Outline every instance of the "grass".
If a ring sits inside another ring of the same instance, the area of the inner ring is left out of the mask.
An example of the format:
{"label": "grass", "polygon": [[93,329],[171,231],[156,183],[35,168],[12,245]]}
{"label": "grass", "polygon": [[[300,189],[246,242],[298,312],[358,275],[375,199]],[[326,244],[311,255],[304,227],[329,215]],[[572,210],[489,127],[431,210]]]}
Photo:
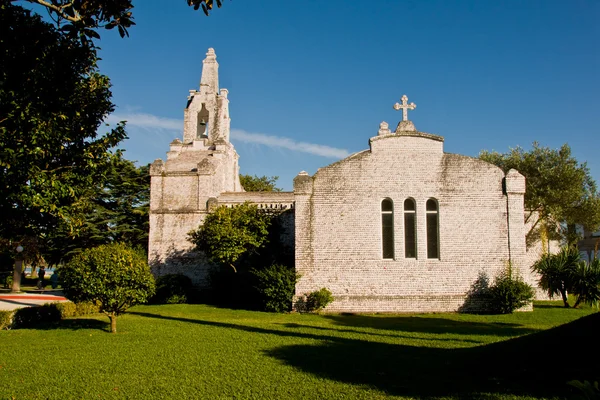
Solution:
{"label": "grass", "polygon": [[137,306],[118,319],[119,334],[109,334],[108,319],[102,316],[72,319],[27,329],[0,332],[0,399],[124,399],[362,399],[397,398],[538,398],[570,395],[566,382],[571,379],[599,379],[597,338],[600,331],[600,314],[590,309],[563,309],[556,303],[537,303],[535,312],[493,316],[446,314],[399,315],[321,315],[275,314],[215,308],[203,305]]}

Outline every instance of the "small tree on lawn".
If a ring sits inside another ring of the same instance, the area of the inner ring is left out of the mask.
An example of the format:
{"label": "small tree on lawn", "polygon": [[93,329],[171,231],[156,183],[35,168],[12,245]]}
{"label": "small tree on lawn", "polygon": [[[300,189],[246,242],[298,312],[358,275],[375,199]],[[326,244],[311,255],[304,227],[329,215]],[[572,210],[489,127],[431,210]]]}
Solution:
{"label": "small tree on lawn", "polygon": [[573,308],[577,308],[582,302],[592,306],[598,307],[600,300],[600,259],[596,258],[589,262],[582,261],[581,260],[573,271],[571,278],[571,287],[570,292],[578,297]]}
{"label": "small tree on lawn", "polygon": [[59,269],[59,275],[62,280],[62,286],[66,297],[75,302],[91,301],[97,303],[102,311],[109,317],[111,324],[111,332],[116,333],[116,318],[130,307],[134,305],[143,303],[154,294],[155,288],[154,278],[150,271],[145,255],[140,251],[135,250],[125,244],[119,243],[112,243],[85,250],[76,256],[67,264]]}
{"label": "small tree on lawn", "polygon": [[559,253],[555,254],[544,254],[532,267],[533,271],[540,275],[539,284],[542,289],[546,290],[549,296],[552,297],[557,294],[561,295],[565,307],[570,307],[568,301],[567,292],[571,290],[573,275],[580,261],[580,256],[578,250],[572,247],[563,247]]}
{"label": "small tree on lawn", "polygon": [[258,209],[256,205],[247,202],[241,205],[230,208],[224,206],[218,207],[215,211],[208,215],[203,225],[197,230],[189,233],[189,239],[199,250],[203,251],[212,262],[221,265],[229,266],[237,272],[235,264],[242,256],[251,254],[257,251],[267,243],[273,215]]}

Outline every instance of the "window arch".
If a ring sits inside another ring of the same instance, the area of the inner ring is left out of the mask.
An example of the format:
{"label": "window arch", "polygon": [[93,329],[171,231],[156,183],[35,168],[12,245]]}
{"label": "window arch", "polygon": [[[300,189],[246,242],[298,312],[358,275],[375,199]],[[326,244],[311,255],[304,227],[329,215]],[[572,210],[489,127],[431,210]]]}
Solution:
{"label": "window arch", "polygon": [[381,201],[382,236],[382,257],[385,259],[393,259],[395,255],[394,248],[394,226],[393,203],[391,199],[387,198]]}
{"label": "window arch", "polygon": [[209,117],[209,113],[206,107],[205,103],[202,103],[202,109],[198,112],[197,117],[197,138],[203,138],[208,136]]}
{"label": "window arch", "polygon": [[409,198],[404,201],[404,227],[405,249],[405,258],[416,258],[417,254],[416,220],[416,205],[414,199]]}
{"label": "window arch", "polygon": [[431,198],[426,201],[426,220],[427,242],[427,257],[431,259],[439,258],[439,210],[438,203],[436,199]]}

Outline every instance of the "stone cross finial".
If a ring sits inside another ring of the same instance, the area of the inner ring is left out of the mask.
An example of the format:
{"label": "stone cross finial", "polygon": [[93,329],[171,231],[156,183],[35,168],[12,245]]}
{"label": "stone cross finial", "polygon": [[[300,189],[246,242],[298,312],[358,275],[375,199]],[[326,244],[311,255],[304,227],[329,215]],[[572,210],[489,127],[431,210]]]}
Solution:
{"label": "stone cross finial", "polygon": [[408,97],[404,94],[401,99],[402,103],[402,104],[398,103],[394,104],[393,109],[398,110],[402,109],[403,113],[403,121],[407,121],[408,119],[408,110],[414,110],[417,106],[413,103],[408,104]]}

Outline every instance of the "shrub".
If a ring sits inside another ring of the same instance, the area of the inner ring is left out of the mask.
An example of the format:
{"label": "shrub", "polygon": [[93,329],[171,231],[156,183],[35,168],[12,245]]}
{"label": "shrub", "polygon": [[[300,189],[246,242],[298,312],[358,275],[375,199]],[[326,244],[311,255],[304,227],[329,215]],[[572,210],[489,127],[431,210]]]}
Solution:
{"label": "shrub", "polygon": [[291,310],[295,286],[298,276],[293,268],[278,264],[274,264],[266,268],[258,270],[253,268],[250,272],[256,279],[255,288],[258,294],[259,301],[265,311],[274,312],[285,312]]}
{"label": "shrub", "polygon": [[312,292],[308,294],[306,300],[308,311],[318,311],[322,309],[335,300],[334,299],[331,292],[326,288],[322,288],[322,289]]}
{"label": "shrub", "polygon": [[335,300],[332,294],[327,288],[322,288],[322,289],[308,293],[298,299],[295,306],[297,311],[302,312],[315,312],[319,311],[325,307],[329,304]]}
{"label": "shrub", "polygon": [[118,243],[113,243],[85,250],[71,259],[67,264],[59,268],[59,273],[63,283],[62,287],[66,297],[75,302],[95,302],[101,311],[109,317],[111,324],[111,332],[116,333],[116,317],[134,305],[143,303],[155,293],[155,282],[148,265],[147,260],[143,254],[124,244]]}
{"label": "shrub", "polygon": [[517,277],[513,277],[510,268],[496,277],[494,284],[489,289],[491,311],[503,314],[508,314],[530,303],[534,297],[534,292],[532,287]]}
{"label": "shrub", "polygon": [[63,303],[57,303],[56,306],[60,313],[62,318],[74,317],[100,313],[99,306],[93,303],[89,302],[76,303],[70,302],[65,302]]}
{"label": "shrub", "polygon": [[11,329],[13,324],[13,317],[14,311],[6,311],[0,310],[0,330],[9,329]]}
{"label": "shrub", "polygon": [[533,271],[540,275],[539,286],[546,291],[551,299],[555,294],[560,294],[562,298],[565,307],[569,307],[567,292],[571,290],[571,281],[573,273],[580,261],[580,256],[577,249],[570,247],[563,247],[559,253],[555,254],[545,254],[531,267]]}
{"label": "shrub", "polygon": [[581,302],[589,304],[587,305],[598,307],[600,300],[600,259],[595,259],[590,262],[581,261],[573,270],[570,280],[571,285],[570,292],[578,297],[574,306],[576,308]]}
{"label": "shrub", "polygon": [[3,284],[4,288],[9,289],[13,288],[12,287],[13,281],[13,275],[11,274],[12,275],[8,275],[4,278],[4,282]]}
{"label": "shrub", "polygon": [[55,303],[50,303],[35,307],[29,307],[17,309],[14,313],[13,326],[15,328],[26,328],[34,326],[40,323],[57,322],[61,320],[61,313]]}
{"label": "shrub", "polygon": [[180,304],[189,302],[190,298],[192,297],[194,288],[191,280],[189,277],[182,274],[170,274],[161,276],[156,279],[156,294],[151,300],[152,303],[159,304]]}

